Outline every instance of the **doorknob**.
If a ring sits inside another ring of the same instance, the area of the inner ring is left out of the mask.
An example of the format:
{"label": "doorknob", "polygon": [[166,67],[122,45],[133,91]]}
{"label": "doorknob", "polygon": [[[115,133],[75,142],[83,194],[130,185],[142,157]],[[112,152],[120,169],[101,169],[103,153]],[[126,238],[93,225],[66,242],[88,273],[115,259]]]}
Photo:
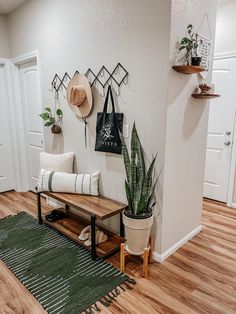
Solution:
{"label": "doorknob", "polygon": [[227,136],[231,135],[231,131],[226,131],[226,135],[229,135]]}
{"label": "doorknob", "polygon": [[230,141],[226,141],[223,143],[227,146],[229,146],[231,142]]}

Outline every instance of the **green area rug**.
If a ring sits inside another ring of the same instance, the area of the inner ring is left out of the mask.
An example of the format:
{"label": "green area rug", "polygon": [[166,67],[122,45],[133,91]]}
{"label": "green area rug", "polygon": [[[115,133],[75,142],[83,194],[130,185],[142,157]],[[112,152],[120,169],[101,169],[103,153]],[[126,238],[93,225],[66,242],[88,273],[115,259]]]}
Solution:
{"label": "green area rug", "polygon": [[68,314],[85,312],[86,313],[91,313],[99,311],[99,300],[104,306],[109,306],[121,292],[126,289],[130,289],[135,282],[116,268],[99,258],[93,261],[88,251],[60,233],[46,225],[38,225],[34,218],[26,213],[20,213],[15,216],[8,216],[0,221],[0,258],[36,298],[49,313],[59,314],[64,313]]}

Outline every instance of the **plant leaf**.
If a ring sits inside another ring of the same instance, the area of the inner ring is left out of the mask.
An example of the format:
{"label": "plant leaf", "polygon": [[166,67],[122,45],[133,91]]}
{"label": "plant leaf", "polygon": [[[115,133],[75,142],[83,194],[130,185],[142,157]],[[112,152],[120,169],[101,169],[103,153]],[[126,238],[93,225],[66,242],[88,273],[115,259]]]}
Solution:
{"label": "plant leaf", "polygon": [[120,138],[122,143],[122,153],[125,167],[127,179],[128,184],[130,187],[131,181],[131,170],[130,159],[128,151],[127,146],[124,139],[123,134],[119,131]]}
{"label": "plant leaf", "polygon": [[135,123],[133,125],[131,139],[131,187],[131,193],[133,204],[134,212],[136,215],[137,206],[138,202],[137,181],[137,174],[138,170],[136,164],[137,150],[138,146],[137,139],[137,133]]}
{"label": "plant leaf", "polygon": [[51,122],[53,123],[51,124],[55,124],[55,118],[54,117],[50,117],[49,120]]}
{"label": "plant leaf", "polygon": [[145,177],[145,163],[143,151],[142,147],[137,131],[135,124],[134,127],[134,134],[136,138],[136,142],[137,158],[137,166],[139,170],[140,174],[141,180]]}
{"label": "plant leaf", "polygon": [[185,46],[181,46],[178,51],[180,51],[186,48]]}
{"label": "plant leaf", "polygon": [[152,191],[152,181],[154,166],[156,160],[157,154],[153,159],[150,165],[146,175],[141,197],[139,206],[138,207],[138,213],[140,213],[142,211],[148,211],[148,206],[150,197],[152,194],[151,189]]}
{"label": "plant leaf", "polygon": [[53,122],[49,121],[44,124],[47,128],[48,127],[53,125]]}
{"label": "plant leaf", "polygon": [[62,116],[63,114],[62,110],[61,109],[57,109],[56,113],[58,116]]}
{"label": "plant leaf", "polygon": [[[159,177],[158,177],[153,185],[152,191],[149,197],[147,205],[147,208],[150,208],[151,205],[150,204],[154,195],[156,185],[158,181]],[[157,202],[153,203],[156,204],[156,203]],[[154,206],[153,204],[152,206]]]}
{"label": "plant leaf", "polygon": [[51,112],[51,108],[50,107],[46,107],[44,110],[48,112]]}
{"label": "plant leaf", "polygon": [[135,193],[135,207],[138,211],[138,205],[140,201],[145,180],[145,173],[146,169],[145,164],[144,155],[142,147],[137,131],[136,127],[135,126],[134,131],[136,139],[137,147],[137,179]]}
{"label": "plant leaf", "polygon": [[46,112],[42,113],[39,115],[43,120],[48,120],[49,118],[49,114]]}
{"label": "plant leaf", "polygon": [[133,209],[132,205],[133,207],[131,195],[130,188],[126,180],[125,181],[125,187],[126,195],[130,211],[133,213]]}
{"label": "plant leaf", "polygon": [[192,40],[186,37],[185,37],[181,40],[181,44],[186,44],[192,41]]}

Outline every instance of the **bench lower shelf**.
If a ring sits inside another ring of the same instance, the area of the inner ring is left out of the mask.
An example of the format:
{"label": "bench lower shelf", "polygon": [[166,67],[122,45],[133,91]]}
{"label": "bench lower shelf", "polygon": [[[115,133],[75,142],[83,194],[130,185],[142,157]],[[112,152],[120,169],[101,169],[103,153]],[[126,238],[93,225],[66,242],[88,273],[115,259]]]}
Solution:
{"label": "bench lower shelf", "polygon": [[[79,236],[83,228],[90,224],[90,222],[83,218],[73,215],[57,221],[55,222],[49,222],[46,220],[44,220],[44,223],[50,226],[68,237],[87,249],[91,251],[91,247],[85,246],[83,241],[79,240]],[[104,242],[97,245],[96,248],[96,252],[98,256],[104,258],[109,256],[118,251],[119,251],[121,243],[125,242],[124,238],[105,229],[99,226],[99,229],[103,230],[108,236],[108,240]]]}

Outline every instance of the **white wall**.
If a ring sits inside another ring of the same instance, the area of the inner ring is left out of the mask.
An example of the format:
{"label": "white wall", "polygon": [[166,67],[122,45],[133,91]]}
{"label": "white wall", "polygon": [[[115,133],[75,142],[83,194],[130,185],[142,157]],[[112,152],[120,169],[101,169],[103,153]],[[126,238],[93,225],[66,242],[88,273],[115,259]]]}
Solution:
{"label": "white wall", "polygon": [[236,0],[230,0],[219,4],[217,9],[216,30],[215,50],[215,54],[230,52],[235,52],[236,50],[236,39],[234,33],[235,35],[236,25]]}
{"label": "white wall", "polygon": [[0,58],[5,58],[9,57],[9,49],[8,34],[6,20],[5,16],[0,15]]}
{"label": "white wall", "polygon": [[[62,76],[66,70],[72,74],[77,69],[84,73],[90,66],[96,73],[103,64],[111,70],[119,60],[130,72],[129,85],[121,87],[121,96],[117,98],[118,104],[117,109],[125,114],[125,121],[131,126],[135,120],[145,150],[149,159],[158,151],[159,155],[157,168],[163,168],[163,160],[165,129],[165,120],[167,97],[168,61],[170,25],[170,0],[144,0],[99,0],[68,0],[42,0],[27,2],[8,17],[11,56],[13,57],[39,48],[42,76],[43,106],[52,105],[53,98],[48,89],[55,72]],[[95,103],[93,115],[88,119],[89,139],[88,149],[84,145],[84,124],[73,115],[62,94],[60,98],[64,116],[63,136],[53,137],[47,129],[45,138],[47,151],[75,151],[77,167],[79,172],[87,172],[99,169],[101,173],[101,184],[102,194],[121,201],[126,201],[124,190],[124,170],[121,156],[94,152],[96,113],[102,110],[103,99],[96,92]],[[110,221],[110,227],[117,228],[117,219]],[[158,242],[155,247],[158,251]],[[160,185],[160,195],[162,190]]]}
{"label": "white wall", "polygon": [[[187,25],[191,23],[199,33],[210,38],[210,33],[206,19],[202,20],[206,11],[208,15],[212,34],[214,38],[215,30],[216,0],[206,0],[193,1],[189,0],[172,0],[170,56],[169,86],[167,116],[165,161],[164,174],[164,188],[162,218],[162,227],[161,252],[163,253],[184,237],[192,232],[201,225],[203,186],[206,143],[208,119],[208,106],[207,102],[200,100],[194,100],[191,96],[194,89],[198,86],[201,81],[200,77],[196,75],[189,76],[180,74],[171,69],[176,56],[176,42],[180,40],[185,33]],[[211,81],[211,74],[207,80]]]}

